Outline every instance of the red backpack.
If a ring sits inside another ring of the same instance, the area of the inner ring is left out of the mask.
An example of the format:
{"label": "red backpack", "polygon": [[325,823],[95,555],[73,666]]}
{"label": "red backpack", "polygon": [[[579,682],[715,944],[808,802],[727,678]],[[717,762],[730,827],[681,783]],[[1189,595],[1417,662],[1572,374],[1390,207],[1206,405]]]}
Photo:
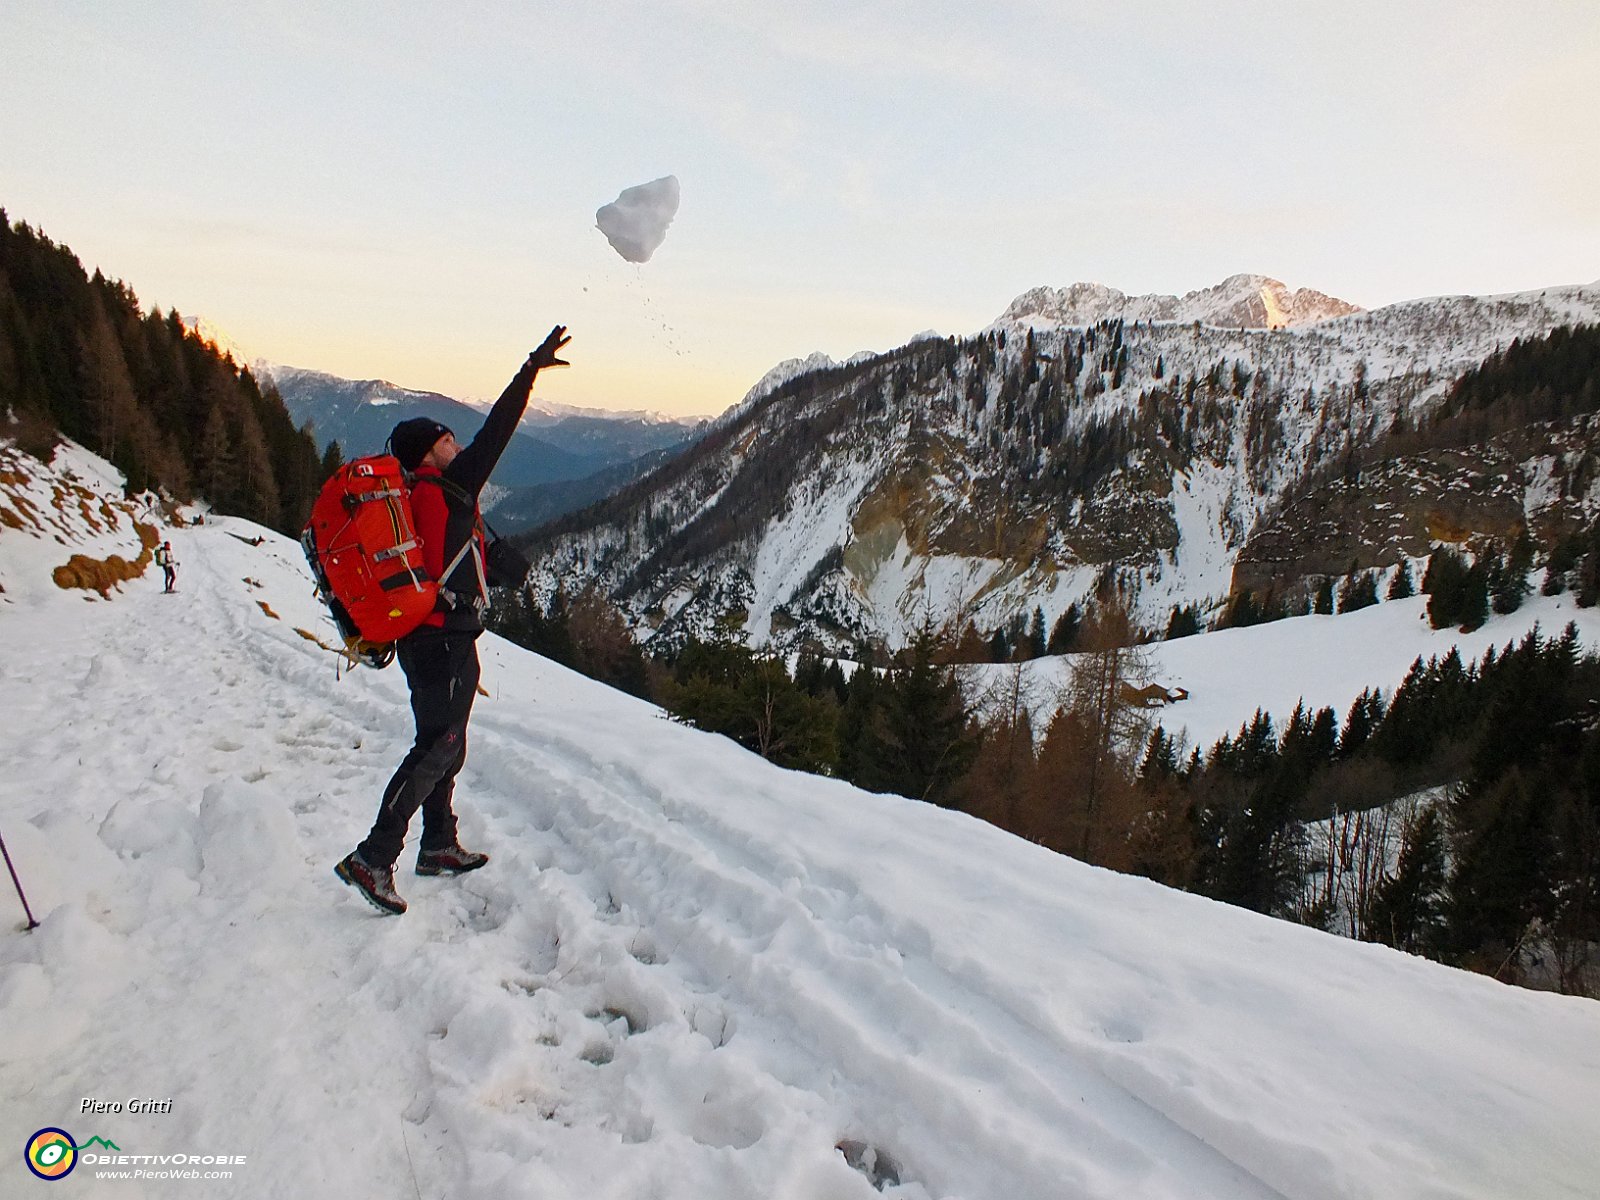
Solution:
{"label": "red backpack", "polygon": [[315,503],[301,540],[321,597],[328,606],[351,657],[372,667],[384,667],[394,658],[394,641],[414,631],[434,609],[439,585],[427,574],[413,521],[409,490],[401,464],[391,455],[358,458],[344,465],[325,483]]}

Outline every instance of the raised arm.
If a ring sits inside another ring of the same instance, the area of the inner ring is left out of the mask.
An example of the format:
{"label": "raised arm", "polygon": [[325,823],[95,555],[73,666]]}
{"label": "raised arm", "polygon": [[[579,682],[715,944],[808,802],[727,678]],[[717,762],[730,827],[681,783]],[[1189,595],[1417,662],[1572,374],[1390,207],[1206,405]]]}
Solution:
{"label": "raised arm", "polygon": [[571,340],[566,333],[566,327],[558,325],[529,356],[490,411],[478,433],[459,453],[444,472],[445,477],[475,495],[481,491],[513,436],[526,408],[535,377],[542,368],[569,366],[558,354]]}

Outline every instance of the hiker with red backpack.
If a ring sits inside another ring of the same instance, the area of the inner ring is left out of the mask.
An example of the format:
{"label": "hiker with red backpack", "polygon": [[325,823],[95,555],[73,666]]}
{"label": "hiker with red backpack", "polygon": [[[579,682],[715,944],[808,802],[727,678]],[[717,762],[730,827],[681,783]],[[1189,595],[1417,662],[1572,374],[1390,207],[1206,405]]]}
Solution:
{"label": "hiker with red backpack", "polygon": [[452,800],[454,782],[465,761],[467,727],[480,674],[476,645],[489,599],[479,496],[521,420],[540,369],[570,365],[557,356],[570,340],[563,326],[556,326],[513,378],[470,443],[462,447],[441,423],[420,417],[400,422],[390,434],[389,448],[407,474],[415,533],[427,578],[439,582],[433,610],[414,630],[397,639],[395,649],[409,686],[416,731],[414,743],[385,789],[375,823],[366,839],[335,867],[336,874],[383,912],[399,914],[408,907],[395,888],[393,874],[412,817],[420,806],[424,820],[415,871],[421,875],[458,874],[484,867],[489,856],[459,846]]}

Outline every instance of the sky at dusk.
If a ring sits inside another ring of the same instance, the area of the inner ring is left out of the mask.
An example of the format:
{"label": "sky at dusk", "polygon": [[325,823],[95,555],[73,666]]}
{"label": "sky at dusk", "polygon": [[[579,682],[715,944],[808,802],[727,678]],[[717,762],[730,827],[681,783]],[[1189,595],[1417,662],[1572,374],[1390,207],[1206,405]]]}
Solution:
{"label": "sky at dusk", "polygon": [[[1426,295],[1515,291],[1600,278],[1600,2],[1581,0],[1293,3],[829,2],[468,3],[0,3],[0,206],[133,287],[144,302],[208,318],[254,354],[275,362],[490,399],[553,323],[571,326],[573,370],[541,377],[538,394],[570,405],[721,412],[781,359],[892,348],[922,331],[975,333],[1029,287],[1093,280],[1130,292],[1185,293],[1237,272],[1258,272],[1370,307]],[[595,211],[626,188],[671,174],[682,184],[678,216],[649,263],[625,263],[595,227]]]}

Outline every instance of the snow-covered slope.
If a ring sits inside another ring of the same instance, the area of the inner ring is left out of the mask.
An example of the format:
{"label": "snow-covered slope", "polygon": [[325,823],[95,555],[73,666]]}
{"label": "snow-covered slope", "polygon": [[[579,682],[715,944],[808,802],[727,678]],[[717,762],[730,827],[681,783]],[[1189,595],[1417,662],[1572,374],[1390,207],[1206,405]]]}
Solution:
{"label": "snow-covered slope", "polygon": [[[494,854],[488,869],[458,880],[399,877],[412,911],[380,919],[332,877],[330,866],[366,829],[379,789],[408,742],[409,716],[398,671],[344,675],[308,635],[325,631],[295,543],[233,519],[170,532],[182,564],[176,596],[142,578],[105,601],[19,577],[49,565],[49,540],[0,528],[1,830],[43,925],[23,934],[10,892],[0,893],[0,1136],[16,1147],[45,1125],[115,1142],[123,1155],[243,1154],[230,1182],[193,1187],[193,1195],[847,1200],[874,1197],[1346,1199],[1588,1197],[1600,1172],[1600,1005],[1518,990],[1374,946],[1352,943],[1065,860],[962,816],[774,767],[489,636],[471,760],[458,788],[465,840]],[[87,1196],[172,1196],[174,1181],[99,1180],[86,1160],[67,1186]],[[82,1113],[82,1098],[172,1100],[168,1113]],[[0,1172],[5,1195],[36,1187],[15,1152]]]}
{"label": "snow-covered slope", "polygon": [[[1150,681],[1187,696],[1150,713],[1153,720],[1204,753],[1223,735],[1234,735],[1260,708],[1281,726],[1299,703],[1313,711],[1330,706],[1342,723],[1359,693],[1377,687],[1391,698],[1416,659],[1445,658],[1454,649],[1465,663],[1478,662],[1490,648],[1500,651],[1537,628],[1543,638],[1559,637],[1569,623],[1576,625],[1581,645],[1589,652],[1600,652],[1600,609],[1577,607],[1571,595],[1530,596],[1514,614],[1491,615],[1484,625],[1466,634],[1455,628],[1434,629],[1427,620],[1427,596],[1388,601],[1347,614],[1303,616],[1149,644],[1141,649]],[[1038,658],[1022,665],[1024,693],[1036,715],[1038,729],[1054,712],[1075,655]],[[967,667],[974,695],[1006,695],[1012,666],[1006,665]]]}

